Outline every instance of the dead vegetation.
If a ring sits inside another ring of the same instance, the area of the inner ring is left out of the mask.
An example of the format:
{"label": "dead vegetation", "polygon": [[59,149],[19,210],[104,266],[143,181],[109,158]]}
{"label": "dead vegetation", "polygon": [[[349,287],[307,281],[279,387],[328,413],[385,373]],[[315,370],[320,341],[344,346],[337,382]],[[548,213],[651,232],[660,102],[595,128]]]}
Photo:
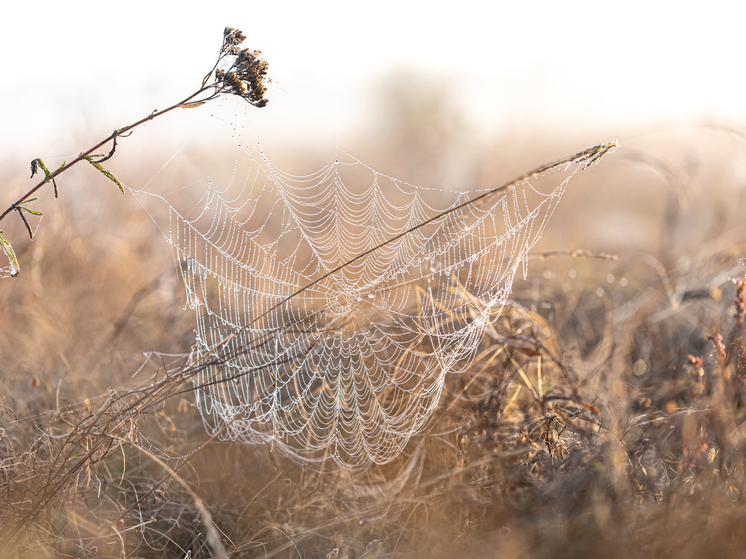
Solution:
{"label": "dead vegetation", "polygon": [[[413,439],[400,460],[352,478],[329,463],[299,465],[268,445],[238,445],[208,439],[192,400],[190,379],[194,370],[184,357],[155,354],[144,361],[143,350],[188,354],[192,332],[166,248],[155,245],[149,223],[136,209],[75,220],[64,205],[25,253],[27,279],[3,281],[0,330],[0,548],[6,557],[559,557],[740,557],[746,534],[743,419],[746,400],[745,300],[742,258],[746,239],[738,227],[724,227],[695,239],[685,224],[706,220],[693,188],[685,205],[664,190],[665,226],[658,239],[634,250],[618,250],[619,258],[585,258],[589,253],[559,254],[560,246],[531,262],[529,281],[517,282],[513,300],[486,337],[469,372],[451,376],[428,431]],[[111,231],[126,223],[132,233],[125,244]],[[550,226],[559,228],[572,226],[567,218]],[[711,193],[716,213],[722,202]]]}

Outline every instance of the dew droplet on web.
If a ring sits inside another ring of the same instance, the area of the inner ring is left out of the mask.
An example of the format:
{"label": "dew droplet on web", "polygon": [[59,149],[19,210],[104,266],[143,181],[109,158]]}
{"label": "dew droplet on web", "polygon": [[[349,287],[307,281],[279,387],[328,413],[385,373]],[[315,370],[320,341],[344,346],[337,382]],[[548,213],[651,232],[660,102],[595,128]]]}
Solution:
{"label": "dew droplet on web", "polygon": [[[171,243],[179,257],[190,303],[197,316],[195,337],[202,353],[228,339],[229,363],[209,371],[217,380],[209,383],[197,406],[210,429],[232,421],[230,437],[243,442],[267,440],[268,428],[277,434],[277,440],[304,441],[300,448],[291,449],[300,458],[318,459],[317,451],[333,455],[350,468],[393,459],[409,438],[421,432],[439,403],[432,395],[433,384],[420,390],[417,383],[404,387],[395,381],[405,372],[412,375],[437,367],[444,381],[449,365],[435,364],[430,344],[436,332],[440,351],[467,354],[483,341],[468,321],[453,320],[454,309],[490,310],[473,320],[478,327],[489,322],[508,300],[517,271],[526,261],[567,178],[557,171],[553,190],[527,209],[528,202],[483,204],[449,213],[476,194],[422,188],[381,175],[347,157],[343,174],[339,158],[310,174],[289,174],[275,167],[260,150],[241,149],[240,156],[250,158],[249,171],[242,161],[231,177],[208,180],[208,196],[180,200],[174,229],[185,232]],[[390,396],[406,404],[399,410],[380,408],[377,387],[395,391]],[[301,407],[316,420],[300,426],[291,423]],[[356,401],[358,381],[376,393],[366,392],[370,400]],[[207,201],[203,215],[193,210],[197,200]],[[532,187],[524,181],[511,189],[515,194]],[[254,385],[263,387],[262,396],[250,398]],[[318,388],[327,393],[322,398],[308,398]],[[366,383],[365,375],[377,374],[375,384]],[[207,176],[192,184],[204,189]],[[564,290],[582,282],[563,283]],[[357,415],[362,421],[349,423]]]}

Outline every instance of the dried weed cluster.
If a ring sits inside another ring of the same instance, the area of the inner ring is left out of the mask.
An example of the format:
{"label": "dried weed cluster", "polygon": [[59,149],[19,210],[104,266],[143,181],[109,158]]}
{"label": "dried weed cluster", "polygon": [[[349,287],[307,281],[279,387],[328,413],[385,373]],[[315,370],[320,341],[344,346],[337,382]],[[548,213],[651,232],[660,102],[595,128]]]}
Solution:
{"label": "dried weed cluster", "polygon": [[[402,556],[551,557],[602,556],[688,557],[737,556],[743,544],[744,441],[741,431],[746,383],[743,318],[744,282],[724,280],[718,288],[706,288],[715,275],[706,270],[741,270],[731,254],[740,249],[731,245],[727,251],[704,255],[686,277],[688,289],[672,296],[664,285],[683,282],[683,277],[655,277],[644,262],[549,258],[542,264],[557,279],[519,293],[483,342],[481,353],[469,373],[451,378],[433,423],[398,462],[353,479],[329,465],[297,465],[266,446],[241,446],[205,440],[199,417],[189,403],[190,370],[169,364],[146,387],[56,409],[55,386],[11,371],[26,368],[22,361],[10,362],[4,373],[0,476],[0,517],[4,556],[152,557],[275,556],[397,557]],[[596,286],[608,270],[625,274],[625,282],[607,283],[600,298]],[[136,346],[133,327],[119,329],[119,351]],[[575,279],[567,279],[568,263],[578,268]],[[87,356],[80,355],[72,367],[83,366]],[[90,371],[111,369],[87,362]],[[15,419],[55,410],[28,420]]]}
{"label": "dried weed cluster", "polygon": [[259,108],[266,106],[268,100],[264,98],[266,91],[264,83],[268,69],[268,63],[261,58],[261,51],[248,49],[237,49],[239,45],[246,39],[241,31],[230,28],[226,28],[224,32],[224,40],[219,60],[226,56],[234,56],[235,58],[227,70],[220,68],[215,69],[216,91],[223,93],[232,93],[244,98],[253,105]]}

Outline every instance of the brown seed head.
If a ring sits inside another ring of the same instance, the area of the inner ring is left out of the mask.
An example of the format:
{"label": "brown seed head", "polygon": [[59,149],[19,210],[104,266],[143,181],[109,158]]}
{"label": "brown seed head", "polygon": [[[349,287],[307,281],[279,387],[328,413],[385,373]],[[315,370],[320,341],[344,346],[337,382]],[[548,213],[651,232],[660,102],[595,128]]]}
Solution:
{"label": "brown seed head", "polygon": [[230,27],[226,27],[224,31],[224,48],[227,48],[239,45],[246,39],[245,35],[239,30]]}
{"label": "brown seed head", "polygon": [[224,31],[224,36],[219,61],[230,61],[230,57],[235,57],[227,68],[215,69],[214,74],[215,81],[213,86],[217,94],[232,94],[243,98],[256,107],[265,107],[268,101],[264,97],[266,90],[264,83],[268,69],[268,64],[261,56],[261,51],[247,48],[241,49],[237,47],[247,38],[241,31],[227,26]]}
{"label": "brown seed head", "polygon": [[226,91],[242,97],[255,106],[262,107],[266,105],[267,101],[264,97],[266,90],[264,82],[268,69],[268,63],[261,58],[261,52],[246,48],[239,51],[237,56],[230,68],[224,75],[223,81]]}

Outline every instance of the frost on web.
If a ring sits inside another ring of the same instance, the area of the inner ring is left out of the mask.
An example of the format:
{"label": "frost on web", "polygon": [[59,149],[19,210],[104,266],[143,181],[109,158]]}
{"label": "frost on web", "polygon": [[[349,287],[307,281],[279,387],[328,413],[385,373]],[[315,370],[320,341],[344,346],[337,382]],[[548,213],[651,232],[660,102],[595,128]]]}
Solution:
{"label": "frost on web", "polygon": [[202,370],[194,379],[197,404],[209,432],[242,442],[271,441],[304,461],[331,458],[351,470],[386,463],[398,456],[412,436],[422,431],[439,401],[446,376],[468,368],[488,326],[497,319],[510,294],[514,277],[538,239],[573,175],[602,157],[613,144],[601,145],[540,169],[494,191],[443,191],[417,187],[382,175],[344,153],[314,174],[296,177],[277,168],[262,153],[240,147],[238,169],[223,185],[208,184],[200,199],[189,198],[181,189],[166,197],[139,192],[168,204],[169,225],[167,233],[186,288],[188,306],[196,311],[197,358],[211,352],[221,363]]}

